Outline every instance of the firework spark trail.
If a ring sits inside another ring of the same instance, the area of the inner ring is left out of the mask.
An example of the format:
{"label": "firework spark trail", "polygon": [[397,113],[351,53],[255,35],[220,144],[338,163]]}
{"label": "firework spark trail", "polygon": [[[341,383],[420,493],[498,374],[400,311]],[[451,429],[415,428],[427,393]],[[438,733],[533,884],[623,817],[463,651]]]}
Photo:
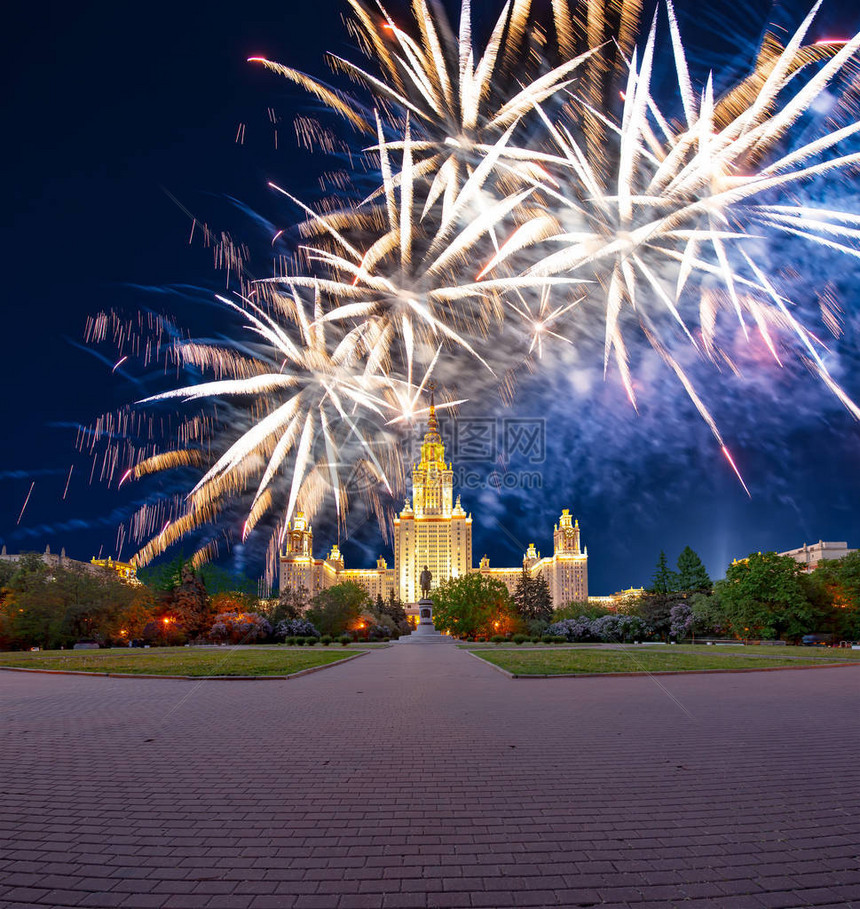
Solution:
{"label": "firework spark trail", "polygon": [[16,522],[16,526],[20,525],[24,512],[28,504],[35,485],[35,481],[32,481],[28,492]]}
{"label": "firework spark trail", "polygon": [[67,495],[74,467],[74,465],[71,465],[70,468],[65,486],[63,494],[62,499],[65,500]]}
{"label": "firework spark trail", "polygon": [[[526,0],[506,4],[482,50],[474,46],[468,0],[455,31],[438,6],[415,0],[412,26],[396,23],[384,8],[349,0],[351,31],[370,60],[365,66],[331,55],[330,64],[360,87],[360,98],[263,57],[252,59],[307,90],[360,135],[378,186],[310,205],[273,183],[305,219],[275,232],[272,245],[299,237],[293,257],[276,264],[272,277],[256,281],[247,273],[248,249],[203,228],[230,291],[217,300],[242,318],[245,338],[216,343],[182,338],[168,320],[128,321],[100,316],[87,327],[91,340],[113,339],[123,364],[130,355],[204,371],[205,380],[140,401],[149,408],[175,401],[202,408],[166,450],[155,441],[154,420],[103,419],[86,444],[107,439],[115,450],[101,461],[103,477],[122,473],[120,484],[164,469],[191,468],[201,472],[188,496],[140,510],[133,536],[150,538],[135,558],[147,562],[181,537],[221,520],[236,521],[244,541],[259,523],[271,531],[270,557],[297,509],[313,515],[331,495],[339,523],[351,501],[348,472],[362,464],[372,480],[362,491],[382,524],[387,513],[383,498],[403,488],[398,429],[420,416],[430,374],[444,382],[450,409],[496,390],[508,401],[520,370],[557,362],[557,348],[572,358],[601,336],[604,378],[615,369],[632,406],[637,407],[635,356],[652,349],[685,391],[746,493],[750,493],[688,366],[689,357],[740,374],[731,354],[736,331],[747,345],[762,343],[776,367],[804,362],[856,419],[860,410],[833,377],[829,350],[803,321],[780,276],[768,274],[769,244],[787,238],[859,258],[860,216],[807,203],[802,187],[848,174],[860,161],[851,144],[860,134],[844,84],[856,73],[860,39],[804,45],[820,2],[784,46],[767,34],[752,73],[719,96],[711,76],[697,88],[672,4],[667,1],[641,33],[639,0],[574,5],[553,0],[551,43]],[[296,135],[330,153],[343,146],[315,121],[301,118]],[[792,142],[792,128],[814,116],[816,101],[826,95],[832,101],[829,119]],[[675,98],[659,100],[650,88],[658,60],[673,74]],[[219,545],[210,537],[195,556],[204,559]],[[140,444],[123,443],[131,430],[144,433]],[[140,344],[144,327],[155,337],[155,346]],[[670,55],[662,53],[666,18]],[[830,306],[824,321],[839,328]]]}

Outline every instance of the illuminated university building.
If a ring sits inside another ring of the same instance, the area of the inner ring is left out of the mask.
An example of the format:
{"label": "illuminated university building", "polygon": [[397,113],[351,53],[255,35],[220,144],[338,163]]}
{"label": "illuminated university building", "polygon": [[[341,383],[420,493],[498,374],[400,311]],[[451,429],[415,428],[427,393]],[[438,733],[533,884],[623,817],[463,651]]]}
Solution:
{"label": "illuminated university building", "polygon": [[459,496],[453,496],[453,467],[445,459],[444,447],[438,428],[435,407],[431,404],[428,430],[422,443],[420,460],[412,468],[412,501],[407,500],[394,522],[394,565],[391,569],[381,555],[374,569],[347,569],[337,545],[333,546],[327,559],[318,559],[313,556],[313,530],[301,511],[287,529],[285,550],[280,555],[280,590],[304,588],[313,596],[323,589],[347,581],[359,583],[374,598],[379,594],[386,599],[391,592],[406,604],[415,604],[420,597],[419,578],[425,564],[432,573],[434,586],[473,571],[503,581],[512,593],[524,569],[532,576],[542,575],[548,582],[555,606],[587,599],[587,549],[581,549],[579,524],[573,520],[568,510],[564,510],[554,529],[554,551],[551,557],[542,557],[531,543],[521,565],[514,568],[491,568],[487,556],[474,568],[472,558],[472,516],[462,508]]}

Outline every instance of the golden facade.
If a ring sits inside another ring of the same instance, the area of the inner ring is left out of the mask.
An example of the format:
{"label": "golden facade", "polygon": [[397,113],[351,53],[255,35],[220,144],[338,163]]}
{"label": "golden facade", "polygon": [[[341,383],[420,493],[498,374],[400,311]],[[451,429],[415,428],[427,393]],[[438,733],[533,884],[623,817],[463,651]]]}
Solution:
{"label": "golden facade", "polygon": [[282,590],[305,587],[312,597],[321,590],[343,581],[353,581],[364,587],[373,598],[379,594],[386,599],[391,592],[406,604],[415,604],[420,597],[419,578],[425,564],[433,575],[433,586],[474,571],[502,580],[512,593],[524,569],[532,576],[541,574],[547,579],[555,607],[587,599],[587,549],[581,549],[579,525],[565,509],[554,529],[554,551],[552,557],[541,557],[532,543],[524,555],[522,565],[514,568],[491,568],[485,555],[477,568],[472,565],[472,516],[463,509],[459,496],[454,497],[452,464],[445,461],[445,449],[440,435],[434,406],[431,402],[428,430],[424,437],[419,461],[412,468],[412,495],[394,521],[394,568],[388,568],[386,560],[380,556],[375,569],[347,569],[338,546],[333,546],[327,559],[315,559],[313,555],[313,532],[303,513],[299,512],[287,531],[285,548],[280,557],[280,582]]}
{"label": "golden facade", "polygon": [[542,575],[548,582],[554,607],[558,608],[572,602],[585,602],[588,598],[587,563],[588,559],[587,548],[581,549],[578,520],[574,521],[566,508],[554,528],[554,551],[552,557],[543,557],[532,542],[524,556],[522,566],[515,568],[491,568],[486,554],[481,560],[478,570],[483,574],[502,581],[512,594],[524,570],[532,577]]}

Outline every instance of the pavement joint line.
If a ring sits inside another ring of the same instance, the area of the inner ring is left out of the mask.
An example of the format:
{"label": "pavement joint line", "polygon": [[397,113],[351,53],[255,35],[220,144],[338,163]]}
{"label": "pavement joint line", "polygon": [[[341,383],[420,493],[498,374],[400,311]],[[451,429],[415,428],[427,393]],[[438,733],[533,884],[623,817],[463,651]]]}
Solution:
{"label": "pavement joint line", "polygon": [[153,679],[199,681],[276,681],[289,680],[348,663],[357,658],[368,654],[372,651],[367,650],[355,653],[342,659],[325,664],[300,670],[286,675],[199,676],[133,673],[121,673],[75,670],[62,670],[22,667],[0,666],[0,671],[19,672],[40,674],[133,679]]}
{"label": "pavement joint line", "polygon": [[768,672],[814,670],[852,667],[860,665],[860,661],[838,662],[810,665],[775,667],[752,667],[724,669],[662,670],[619,672],[587,673],[529,674],[516,674],[485,659],[476,652],[464,650],[470,655],[513,680],[589,678],[667,676],[706,675],[719,674],[737,674],[757,672]]}

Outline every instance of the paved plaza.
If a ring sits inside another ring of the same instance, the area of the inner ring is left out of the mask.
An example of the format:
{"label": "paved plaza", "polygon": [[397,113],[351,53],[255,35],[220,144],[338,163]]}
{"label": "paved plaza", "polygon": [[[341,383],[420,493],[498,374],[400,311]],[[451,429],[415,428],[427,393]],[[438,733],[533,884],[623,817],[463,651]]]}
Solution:
{"label": "paved plaza", "polygon": [[860,906],[860,676],[854,668],[741,674],[513,681],[450,644],[424,647],[399,645],[290,681],[205,682],[120,679],[0,672],[0,906],[250,909],[357,909],[361,907],[750,907]]}

